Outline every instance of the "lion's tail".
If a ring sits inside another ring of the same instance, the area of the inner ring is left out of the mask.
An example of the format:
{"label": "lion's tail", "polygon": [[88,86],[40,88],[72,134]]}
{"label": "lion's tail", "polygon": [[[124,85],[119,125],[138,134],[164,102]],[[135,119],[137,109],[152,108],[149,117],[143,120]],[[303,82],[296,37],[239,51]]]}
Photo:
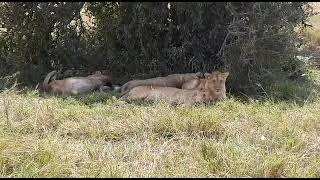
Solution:
{"label": "lion's tail", "polygon": [[121,91],[121,86],[116,85],[112,85],[113,91],[113,92],[120,93]]}
{"label": "lion's tail", "polygon": [[[120,90],[120,96],[122,96],[128,93],[133,87],[132,86],[130,90],[129,87],[129,85],[132,85],[132,81],[130,81],[128,82],[123,85],[122,86]],[[138,86],[139,86],[139,81],[136,81],[135,85]]]}
{"label": "lion's tail", "polygon": [[44,91],[47,91],[48,89],[48,85],[51,78],[55,80],[57,75],[57,71],[50,71],[52,72],[48,73],[43,82],[43,87]]}
{"label": "lion's tail", "polygon": [[120,95],[121,97],[127,94],[130,90],[126,90],[122,92],[120,92]]}
{"label": "lion's tail", "polygon": [[146,80],[132,80],[134,81],[130,81],[124,84],[121,88],[120,95],[123,96],[123,95],[128,93],[131,89],[138,86],[149,85],[150,83]]}
{"label": "lion's tail", "polygon": [[118,99],[122,100],[126,100],[128,96],[128,94],[123,94],[125,95],[120,95],[120,98]]}
{"label": "lion's tail", "polygon": [[120,90],[121,96],[125,94],[124,92],[127,90],[127,85],[128,87],[129,82],[125,83],[125,84],[121,86]]}

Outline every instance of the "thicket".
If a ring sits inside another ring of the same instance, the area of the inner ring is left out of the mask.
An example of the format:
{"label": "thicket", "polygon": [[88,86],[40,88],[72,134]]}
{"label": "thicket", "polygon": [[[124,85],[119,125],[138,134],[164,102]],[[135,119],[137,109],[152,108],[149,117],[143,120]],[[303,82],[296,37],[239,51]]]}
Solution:
{"label": "thicket", "polygon": [[[303,63],[295,57],[296,53],[297,35],[294,28],[311,15],[311,9],[307,2],[142,2],[43,2],[1,2],[0,7],[0,28],[6,28],[0,31],[0,76],[7,76],[19,71],[19,83],[26,85],[33,85],[41,81],[48,72],[54,69],[61,72],[60,78],[68,76],[86,75],[96,70],[107,69],[112,71],[115,83],[123,83],[136,77],[143,78],[152,77],[174,73],[182,73],[202,71],[207,72],[215,70],[230,71],[227,87],[233,92],[239,92],[249,95],[257,95],[265,93],[276,80],[290,77],[298,72],[302,73],[304,69]],[[85,9],[87,14],[95,18],[95,26],[91,29],[85,28],[80,12]]]}

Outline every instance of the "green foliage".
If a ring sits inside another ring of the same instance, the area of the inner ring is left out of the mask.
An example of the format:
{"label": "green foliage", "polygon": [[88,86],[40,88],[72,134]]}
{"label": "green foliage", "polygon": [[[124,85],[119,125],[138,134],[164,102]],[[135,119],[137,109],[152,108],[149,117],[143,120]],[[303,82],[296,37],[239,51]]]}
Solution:
{"label": "green foliage", "polygon": [[306,74],[302,77],[293,81],[289,80],[281,79],[279,79],[272,84],[272,85],[268,87],[267,91],[271,94],[267,94],[270,98],[276,102],[279,101],[284,101],[297,103],[301,105],[305,103],[306,102],[312,102],[316,100],[319,94],[320,88],[320,84],[318,80],[316,79],[319,79],[320,75],[318,71],[313,69],[306,69]]}
{"label": "green foliage", "polygon": [[[46,73],[49,69],[56,68],[60,68],[59,65],[67,66],[71,61],[73,56],[74,56],[78,53],[73,49],[77,46],[69,46],[74,42],[79,41],[79,35],[76,35],[75,26],[69,25],[72,20],[78,17],[83,4],[84,3],[49,3],[31,2],[27,3],[23,2],[18,3],[14,2],[7,2],[0,5],[0,20],[2,28],[6,28],[6,31],[1,38],[3,46],[2,51],[2,57],[4,60],[2,74],[7,73],[8,67],[12,67],[21,70],[26,69],[22,73],[30,71],[37,73],[38,81],[41,78],[40,73]],[[30,66],[35,66],[39,67],[38,71],[34,71]],[[28,78],[23,81],[30,81],[32,78]]]}
{"label": "green foliage", "polygon": [[173,73],[177,73],[201,71],[211,71],[224,65],[222,61],[217,58],[216,55],[220,48],[227,29],[228,23],[231,17],[226,10],[224,2],[198,3],[187,3],[171,2],[168,9],[168,3],[163,2],[159,3],[154,2],[142,3],[124,3],[96,3],[90,4],[89,9],[97,19],[98,39],[102,41],[101,45],[111,61],[110,65],[115,72],[127,73],[131,74],[140,73],[152,73],[155,75]]}
{"label": "green foliage", "polygon": [[229,37],[235,40],[231,43],[225,46],[225,51],[222,57],[227,60],[231,70],[230,85],[235,91],[241,91],[244,93],[251,93],[258,95],[263,94],[265,89],[280,79],[287,78],[294,73],[300,71],[300,76],[304,69],[304,64],[295,58],[297,51],[294,45],[297,39],[297,35],[294,31],[294,27],[309,15],[309,11],[304,11],[302,7],[305,3],[297,2],[274,3],[268,2],[262,3],[243,3],[243,7],[238,10],[229,3],[229,8],[234,14],[234,18],[229,27]]}
{"label": "green foliage", "polygon": [[19,72],[16,73],[8,76],[0,77],[0,91],[5,90],[7,90],[9,88],[14,88],[17,84],[17,77],[19,74]]}

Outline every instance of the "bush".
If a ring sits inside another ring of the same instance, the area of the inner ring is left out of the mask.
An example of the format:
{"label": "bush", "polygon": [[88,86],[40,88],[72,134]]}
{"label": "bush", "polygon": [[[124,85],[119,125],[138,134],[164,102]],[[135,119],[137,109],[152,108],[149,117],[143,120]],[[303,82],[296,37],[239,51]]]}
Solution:
{"label": "bush", "polygon": [[141,72],[148,74],[161,75],[172,73],[180,73],[201,71],[226,70],[232,71],[228,84],[230,91],[252,95],[263,95],[265,89],[279,78],[290,77],[298,72],[303,73],[305,65],[295,57],[297,52],[295,45],[297,35],[294,31],[294,27],[311,14],[308,4],[304,3],[289,2],[283,3],[257,2],[247,3],[231,3],[221,2],[201,3],[170,3],[170,9],[167,3],[91,3],[89,9],[97,19],[98,38],[105,43],[100,43],[102,49],[107,49],[106,54],[109,58],[110,66],[121,75],[125,72],[132,75]]}
{"label": "bush", "polygon": [[294,46],[296,35],[293,28],[311,14],[307,3],[299,2],[186,2],[102,2],[86,3],[87,13],[94,16],[96,20],[96,28],[92,31],[88,31],[83,28],[80,13],[85,3],[53,3],[11,3],[7,2],[0,5],[0,22],[2,26],[8,29],[0,42],[4,44],[1,58],[5,59],[6,66],[10,65],[17,69],[25,68],[28,63],[39,67],[38,73],[42,74],[37,81],[41,81],[47,72],[52,69],[81,71],[85,74],[98,69],[111,69],[116,83],[128,81],[134,76],[151,77],[173,73],[181,73],[201,71],[208,72],[215,70],[231,70],[228,87],[233,92],[240,92],[249,95],[259,95],[263,94],[261,89],[270,85],[279,77],[287,77],[296,72],[303,72],[304,67],[295,57],[296,50]]}
{"label": "bush", "polygon": [[[37,80],[39,81],[41,77],[38,73],[43,74],[52,69],[62,68],[60,66],[68,66],[71,61],[79,53],[74,51],[75,45],[79,39],[80,36],[76,35],[75,26],[70,25],[71,20],[76,19],[80,16],[79,14],[82,7],[83,3],[50,3],[31,2],[27,3],[23,2],[4,2],[0,4],[0,22],[2,26],[6,31],[1,37],[2,50],[1,48],[1,57],[4,61],[1,74],[5,74],[13,70],[23,70],[22,74],[31,72],[36,73]],[[27,82],[33,79],[20,79],[24,82]],[[32,71],[32,68],[37,68],[38,71]],[[30,77],[35,77],[31,75]]]}

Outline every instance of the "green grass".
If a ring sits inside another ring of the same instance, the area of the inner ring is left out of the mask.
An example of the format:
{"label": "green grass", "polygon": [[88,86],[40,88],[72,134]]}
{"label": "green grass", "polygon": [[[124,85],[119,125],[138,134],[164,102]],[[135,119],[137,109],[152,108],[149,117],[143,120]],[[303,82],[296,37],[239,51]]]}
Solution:
{"label": "green grass", "polygon": [[307,69],[305,77],[301,77],[299,78],[294,81],[280,80],[271,85],[268,90],[270,93],[269,97],[274,101],[277,102],[285,101],[287,102],[296,103],[302,105],[306,103],[307,102],[312,102],[317,99],[318,96],[320,91],[320,75],[319,70],[311,69]]}
{"label": "green grass", "polygon": [[36,91],[29,91],[25,93],[19,93],[15,91],[3,91],[0,95],[0,177],[7,177],[320,177],[320,105],[319,92],[316,86],[319,84],[320,71],[312,70],[308,74],[314,84],[302,84],[302,82],[285,82],[281,85],[275,85],[276,92],[271,100],[243,102],[229,96],[229,100],[208,106],[178,106],[174,107],[164,103],[144,105],[129,104],[118,100],[115,94],[95,93],[82,97],[75,97],[63,98],[48,96],[40,97]]}

